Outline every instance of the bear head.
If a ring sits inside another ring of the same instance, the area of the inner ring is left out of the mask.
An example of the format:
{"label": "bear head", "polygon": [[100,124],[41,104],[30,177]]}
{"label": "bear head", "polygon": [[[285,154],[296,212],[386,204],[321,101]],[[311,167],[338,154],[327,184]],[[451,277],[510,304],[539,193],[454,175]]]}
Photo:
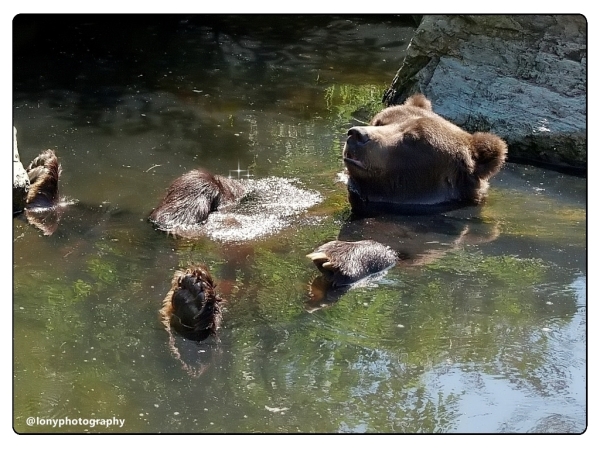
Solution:
{"label": "bear head", "polygon": [[384,212],[414,213],[447,210],[463,205],[480,203],[485,196],[488,188],[488,179],[499,171],[506,159],[507,147],[504,141],[492,133],[478,132],[470,134],[433,112],[430,101],[421,94],[416,94],[407,99],[404,104],[386,108],[377,114],[367,126],[352,127],[348,131],[348,137],[343,150],[343,159],[349,175],[348,185],[349,199],[354,214],[363,215]]}

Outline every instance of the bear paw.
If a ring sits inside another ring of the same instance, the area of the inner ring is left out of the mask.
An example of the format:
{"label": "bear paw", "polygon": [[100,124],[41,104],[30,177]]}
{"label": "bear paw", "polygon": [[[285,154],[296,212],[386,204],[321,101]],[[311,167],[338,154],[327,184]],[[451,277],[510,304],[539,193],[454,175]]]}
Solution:
{"label": "bear paw", "polygon": [[322,245],[313,252],[307,255],[315,264],[319,270],[334,288],[351,285],[369,276],[380,272],[389,268],[395,264],[397,259],[396,253],[388,247],[372,240],[365,240],[354,242],[348,242],[335,240]]}
{"label": "bear paw", "polygon": [[199,265],[183,271],[177,271],[174,275],[172,282],[172,287],[163,301],[163,307],[161,311],[163,322],[167,328],[171,327],[187,339],[201,341],[216,333],[220,326],[221,318],[221,308],[220,304],[222,300],[215,291],[216,286],[206,266]]}

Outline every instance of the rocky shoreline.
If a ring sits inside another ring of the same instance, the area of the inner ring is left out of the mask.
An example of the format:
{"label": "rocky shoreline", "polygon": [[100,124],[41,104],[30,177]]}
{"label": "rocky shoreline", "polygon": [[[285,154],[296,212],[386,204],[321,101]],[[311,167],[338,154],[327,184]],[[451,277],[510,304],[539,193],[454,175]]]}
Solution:
{"label": "rocky shoreline", "polygon": [[408,48],[406,57],[383,98],[385,105],[399,104],[414,92],[423,92],[436,106],[436,112],[469,131],[490,131],[502,137],[509,144],[509,160],[534,164],[585,175],[587,168],[587,23],[583,15],[428,15],[422,17]]}

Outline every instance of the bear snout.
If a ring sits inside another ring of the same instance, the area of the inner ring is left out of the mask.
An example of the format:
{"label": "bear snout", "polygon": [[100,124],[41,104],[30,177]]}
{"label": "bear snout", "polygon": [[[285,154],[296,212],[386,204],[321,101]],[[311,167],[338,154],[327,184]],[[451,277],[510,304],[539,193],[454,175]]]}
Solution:
{"label": "bear snout", "polygon": [[366,129],[362,127],[353,127],[348,130],[348,143],[353,142],[360,144],[366,144],[370,139],[369,135]]}
{"label": "bear snout", "polygon": [[342,154],[346,167],[350,169],[356,167],[362,170],[366,170],[366,167],[363,161],[361,161],[362,157],[357,153],[362,153],[358,147],[357,149],[358,144],[354,141],[351,141],[349,137],[348,141],[344,147]]}

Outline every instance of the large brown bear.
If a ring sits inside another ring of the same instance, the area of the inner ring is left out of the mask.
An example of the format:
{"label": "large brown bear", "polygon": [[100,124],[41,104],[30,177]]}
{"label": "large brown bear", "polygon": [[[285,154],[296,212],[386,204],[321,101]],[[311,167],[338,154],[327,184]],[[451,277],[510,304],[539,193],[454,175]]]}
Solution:
{"label": "large brown bear", "polygon": [[[433,112],[430,101],[421,94],[416,94],[407,99],[404,104],[384,109],[372,119],[369,126],[350,127],[342,156],[348,173],[348,197],[354,217],[379,216],[386,213],[423,214],[447,211],[463,206],[480,204],[485,197],[489,186],[488,180],[500,170],[506,158],[507,146],[503,140],[493,134],[481,132],[470,134]],[[387,246],[373,240],[345,241],[342,234],[337,240],[321,246],[308,256],[334,288],[348,286],[391,265],[398,260],[411,264],[438,257],[443,250],[432,251],[429,244],[409,255],[403,254],[409,238],[405,239],[401,235],[391,238],[393,232],[421,237],[422,231],[433,227],[420,218],[413,218],[391,233],[379,233],[378,240],[393,242]],[[468,239],[468,227],[458,222],[446,222],[441,227],[458,227],[446,234],[450,247],[456,247]],[[484,239],[495,239],[495,230],[490,230]],[[371,231],[371,225],[362,228]]]}
{"label": "large brown bear", "polygon": [[343,159],[349,175],[348,192],[353,213],[357,215],[375,215],[384,212],[436,212],[481,202],[487,191],[489,178],[498,172],[506,159],[507,147],[504,141],[493,134],[481,132],[470,134],[433,112],[430,101],[421,94],[416,94],[407,99],[404,104],[384,109],[371,120],[370,125],[350,128],[343,152]]}

